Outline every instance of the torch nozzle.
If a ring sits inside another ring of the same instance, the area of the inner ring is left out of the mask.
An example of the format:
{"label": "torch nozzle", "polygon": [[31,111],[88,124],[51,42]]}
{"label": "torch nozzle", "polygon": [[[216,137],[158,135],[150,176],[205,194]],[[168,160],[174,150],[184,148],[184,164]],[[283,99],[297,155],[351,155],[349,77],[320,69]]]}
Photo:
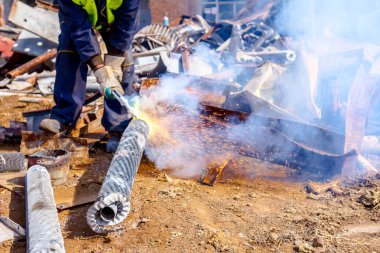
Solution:
{"label": "torch nozzle", "polygon": [[118,102],[127,109],[130,114],[135,118],[137,118],[137,117],[136,113],[134,109],[129,103],[128,99],[120,94],[117,90],[112,90],[111,93]]}

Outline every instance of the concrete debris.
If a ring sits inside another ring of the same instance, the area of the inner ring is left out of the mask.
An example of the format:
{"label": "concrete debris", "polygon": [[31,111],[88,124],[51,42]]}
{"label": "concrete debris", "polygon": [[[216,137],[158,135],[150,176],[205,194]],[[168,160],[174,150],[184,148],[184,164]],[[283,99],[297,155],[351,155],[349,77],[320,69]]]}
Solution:
{"label": "concrete debris", "polygon": [[128,215],[130,211],[130,196],[132,188],[147,140],[149,129],[147,123],[141,120],[133,120],[124,132],[112,161],[106,177],[101,188],[96,201],[89,209],[87,213],[87,222],[93,231],[99,233],[106,233],[119,229],[116,225],[122,222]]}
{"label": "concrete debris", "polygon": [[33,253],[42,252],[51,252],[64,253],[65,251],[64,244],[54,198],[53,190],[50,181],[50,176],[46,168],[36,165],[28,169],[26,177],[25,190],[26,198],[27,234],[27,252]]}

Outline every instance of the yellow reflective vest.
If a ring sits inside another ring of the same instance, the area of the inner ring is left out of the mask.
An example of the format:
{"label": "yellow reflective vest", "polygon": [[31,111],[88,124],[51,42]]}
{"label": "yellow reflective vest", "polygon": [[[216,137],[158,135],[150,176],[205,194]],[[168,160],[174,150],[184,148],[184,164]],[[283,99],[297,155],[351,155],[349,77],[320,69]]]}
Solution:
{"label": "yellow reflective vest", "polygon": [[124,0],[101,0],[106,2],[103,8],[99,11],[96,3],[95,0],[71,0],[76,4],[82,6],[82,8],[86,11],[89,16],[90,21],[93,27],[98,30],[102,28],[102,26],[97,24],[99,17],[99,15],[102,15],[107,18],[107,21],[109,25],[113,23],[115,19],[113,12],[114,11],[120,7],[123,1]]}

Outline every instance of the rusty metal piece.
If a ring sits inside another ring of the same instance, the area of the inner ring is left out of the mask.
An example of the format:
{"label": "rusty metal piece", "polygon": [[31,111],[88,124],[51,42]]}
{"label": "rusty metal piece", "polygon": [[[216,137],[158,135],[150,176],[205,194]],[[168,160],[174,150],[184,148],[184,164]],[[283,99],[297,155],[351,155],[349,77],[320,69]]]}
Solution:
{"label": "rusty metal piece", "polygon": [[189,61],[190,54],[189,49],[188,51],[185,47],[182,51],[182,60],[183,68],[185,73],[189,72],[190,68],[190,59]]}
{"label": "rusty metal piece", "polygon": [[204,105],[202,113],[207,126],[209,121],[214,129],[223,129],[221,136],[216,133],[214,139],[223,139],[223,143],[228,143],[223,152],[227,151],[232,153],[254,158],[296,169],[302,175],[311,175],[316,179],[326,179],[340,174],[344,163],[349,159],[358,155],[355,151],[344,153],[344,144],[345,140],[344,136],[319,127],[297,122],[281,119],[274,119],[256,116],[245,113],[229,111]]}
{"label": "rusty metal piece", "polygon": [[208,165],[208,167],[201,176],[200,180],[201,184],[207,185],[209,186],[213,186],[216,182],[221,180],[225,171],[228,167],[232,160],[226,159],[221,162],[215,162]]}
{"label": "rusty metal piece", "polygon": [[56,1],[50,0],[37,0],[35,1],[38,7],[43,8],[54,11],[54,12],[58,12],[58,6]]}
{"label": "rusty metal piece", "polygon": [[10,127],[8,128],[6,128],[0,127],[0,143],[5,142],[17,142],[21,140],[21,136],[22,136],[21,132],[24,130],[26,130],[26,124],[22,122],[11,121],[10,123]]}
{"label": "rusty metal piece", "polygon": [[26,63],[7,73],[6,76],[8,79],[12,79],[16,77],[25,73],[35,67],[50,59],[55,57],[57,53],[57,49],[53,49],[46,52],[46,53],[39,56]]}
{"label": "rusty metal piece", "polygon": [[[45,110],[43,110],[24,112],[22,115],[27,118],[27,129],[28,131],[32,131],[37,133],[41,133],[43,131],[39,130],[39,126],[42,120],[49,117],[51,112],[50,108]],[[102,96],[100,92],[98,92],[93,95],[92,96],[85,99],[84,106],[85,106],[95,101]]]}
{"label": "rusty metal piece", "polygon": [[[82,111],[82,115],[77,124],[75,128],[71,133],[71,136],[76,137],[82,136],[91,133],[93,133],[101,129],[105,131],[101,123],[101,119],[104,111],[104,107],[98,108],[96,107],[91,110],[86,112]],[[97,111],[93,112],[92,112],[95,108],[96,110]]]}
{"label": "rusty metal piece", "polygon": [[21,171],[26,169],[26,162],[25,155],[21,153],[17,152],[12,152],[14,153],[0,153],[0,172],[4,172],[8,171],[15,172]]}
{"label": "rusty metal piece", "polygon": [[149,89],[154,86],[157,86],[159,82],[160,79],[158,78],[148,78],[150,79],[145,79],[143,80],[141,85],[140,92],[145,92]]}
{"label": "rusty metal piece", "polygon": [[68,178],[69,166],[70,158],[70,154],[68,151],[61,149],[55,150],[47,150],[41,151],[29,156],[28,162],[28,166],[30,167],[35,165],[39,165],[45,167],[48,171],[50,175],[52,182],[52,186],[60,185],[64,184]]}
{"label": "rusty metal piece", "polygon": [[238,92],[230,94],[224,106],[225,109],[230,110],[234,110],[244,112],[251,113],[258,116],[280,119],[290,120],[298,122],[307,123],[303,119],[265,100],[255,95],[249,90],[245,90]]}

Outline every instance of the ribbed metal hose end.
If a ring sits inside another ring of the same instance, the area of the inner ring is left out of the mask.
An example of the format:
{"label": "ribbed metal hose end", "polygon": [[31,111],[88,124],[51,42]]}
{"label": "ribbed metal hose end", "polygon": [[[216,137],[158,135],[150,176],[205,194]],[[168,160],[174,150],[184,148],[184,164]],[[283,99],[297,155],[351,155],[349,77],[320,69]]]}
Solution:
{"label": "ribbed metal hose end", "polygon": [[0,153],[0,172],[11,171],[21,171],[26,169],[26,159],[24,154],[18,152],[10,153]]}
{"label": "ribbed metal hose end", "polygon": [[52,188],[49,174],[46,168],[36,165],[28,169],[26,176],[26,206],[27,214],[26,212],[27,222],[27,253],[42,253],[47,252],[63,253],[65,252],[63,239],[61,231]]}
{"label": "ribbed metal hose end", "polygon": [[89,209],[87,213],[87,223],[95,233],[105,233],[119,229],[116,225],[120,223],[128,216],[130,209],[130,194],[145,147],[147,141],[149,130],[148,124],[142,120],[133,120],[124,132],[114,156],[112,160],[106,177],[101,188],[96,201]]}

